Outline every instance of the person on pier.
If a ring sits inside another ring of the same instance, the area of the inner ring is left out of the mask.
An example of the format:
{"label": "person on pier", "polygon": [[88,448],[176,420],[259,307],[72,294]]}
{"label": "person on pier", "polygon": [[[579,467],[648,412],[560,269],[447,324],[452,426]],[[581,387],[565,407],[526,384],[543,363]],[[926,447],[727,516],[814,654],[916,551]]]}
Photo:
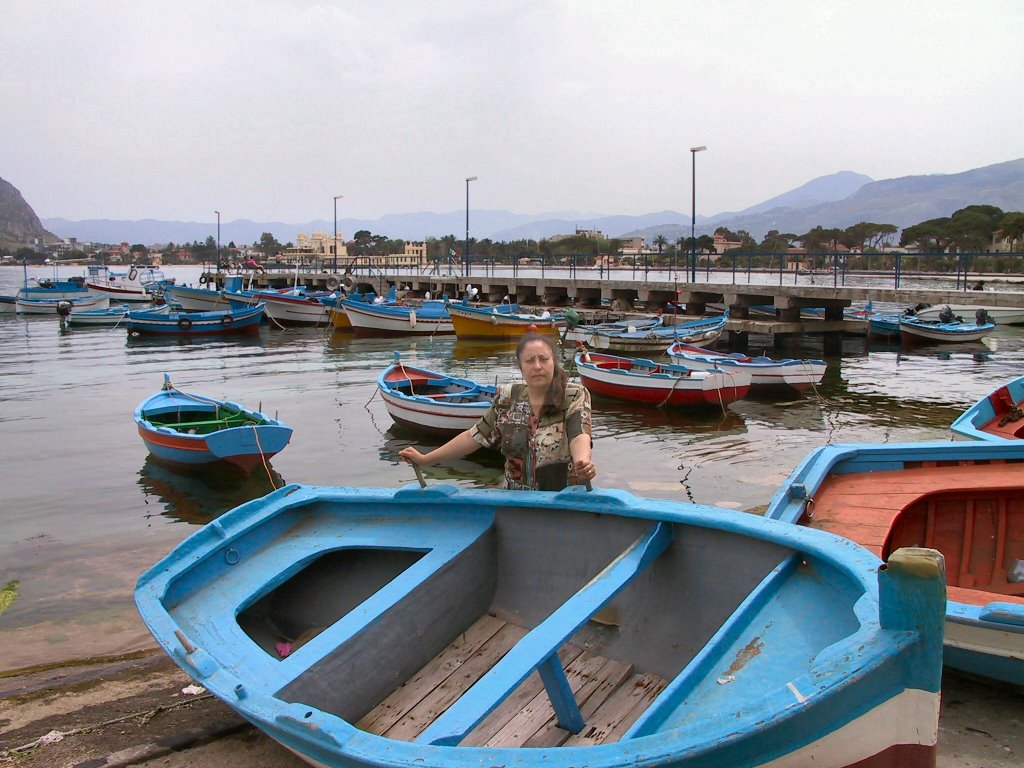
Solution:
{"label": "person on pier", "polygon": [[411,446],[401,449],[399,457],[410,463],[425,467],[466,457],[481,447],[498,448],[505,457],[505,479],[507,488],[518,490],[559,490],[568,485],[588,483],[597,475],[592,455],[590,394],[584,386],[569,381],[553,341],[547,336],[530,332],[522,337],[516,349],[517,364],[526,382],[500,385],[490,408],[473,427],[460,433],[443,445],[425,454]]}

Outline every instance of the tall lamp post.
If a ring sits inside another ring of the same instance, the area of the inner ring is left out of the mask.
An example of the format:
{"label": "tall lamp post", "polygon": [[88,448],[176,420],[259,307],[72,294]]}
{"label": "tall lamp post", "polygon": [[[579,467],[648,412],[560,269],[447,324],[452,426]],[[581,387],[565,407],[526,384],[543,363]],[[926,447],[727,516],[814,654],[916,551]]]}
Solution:
{"label": "tall lamp post", "polygon": [[692,178],[691,201],[691,235],[690,282],[696,282],[696,255],[695,232],[695,161],[696,153],[707,150],[707,146],[699,146],[690,148],[692,160]]}
{"label": "tall lamp post", "polygon": [[333,259],[333,263],[332,272],[337,273],[338,240],[337,215],[337,201],[343,197],[343,195],[336,195],[333,197],[334,205],[334,236]]}
{"label": "tall lamp post", "polygon": [[216,262],[218,278],[221,270],[220,243],[220,217],[221,215],[219,211],[215,211],[217,218],[217,241]]}
{"label": "tall lamp post", "polygon": [[478,180],[478,176],[474,176],[465,178],[466,184],[466,225],[465,254],[466,276],[470,276],[471,270],[469,231],[469,186],[470,182]]}

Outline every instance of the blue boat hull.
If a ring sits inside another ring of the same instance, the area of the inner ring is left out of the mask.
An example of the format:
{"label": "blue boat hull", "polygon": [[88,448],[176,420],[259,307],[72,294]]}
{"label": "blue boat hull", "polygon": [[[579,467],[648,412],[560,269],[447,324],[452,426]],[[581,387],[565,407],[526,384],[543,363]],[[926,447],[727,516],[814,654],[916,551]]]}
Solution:
{"label": "blue boat hull", "polygon": [[264,314],[264,304],[260,303],[254,307],[242,309],[187,313],[181,312],[159,313],[133,310],[129,312],[124,324],[128,333],[171,336],[188,336],[233,333],[257,333]]}
{"label": "blue boat hull", "polygon": [[634,497],[622,492],[471,491],[440,485],[399,489],[287,487],[221,515],[141,576],[135,595],[141,615],[158,642],[193,678],[258,727],[314,765],[431,768],[494,766],[717,766],[925,766],[935,764],[944,577],[941,556],[926,550],[900,551],[885,568],[863,549],[836,537],[740,513]]}

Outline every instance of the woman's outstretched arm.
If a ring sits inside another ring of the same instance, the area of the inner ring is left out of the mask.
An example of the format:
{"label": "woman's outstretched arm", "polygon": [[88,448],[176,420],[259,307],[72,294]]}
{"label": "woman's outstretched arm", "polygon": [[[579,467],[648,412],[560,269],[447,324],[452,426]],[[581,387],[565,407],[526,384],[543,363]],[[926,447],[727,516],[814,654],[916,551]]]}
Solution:
{"label": "woman's outstretched arm", "polygon": [[422,466],[428,466],[443,463],[464,457],[474,452],[482,446],[472,437],[470,429],[460,433],[441,446],[425,454],[411,446],[402,449],[399,453],[400,458],[410,463]]}

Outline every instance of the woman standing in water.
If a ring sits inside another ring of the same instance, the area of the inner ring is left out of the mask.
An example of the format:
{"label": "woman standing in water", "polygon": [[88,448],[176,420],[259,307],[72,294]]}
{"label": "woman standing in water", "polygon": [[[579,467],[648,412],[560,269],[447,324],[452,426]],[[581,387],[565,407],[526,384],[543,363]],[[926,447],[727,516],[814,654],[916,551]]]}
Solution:
{"label": "woman standing in water", "polygon": [[[442,463],[466,456],[483,446],[499,449],[504,456],[506,486],[511,489],[558,490],[563,486],[590,482],[596,475],[592,454],[590,394],[584,386],[568,381],[568,375],[561,366],[557,349],[550,337],[534,333],[526,333],[516,348],[516,360],[526,382],[500,385],[490,409],[473,427],[459,434],[443,445],[425,454],[410,446],[398,453],[401,458],[416,465],[425,466]],[[565,478],[548,479],[553,468],[556,477],[560,467],[566,467]]]}

